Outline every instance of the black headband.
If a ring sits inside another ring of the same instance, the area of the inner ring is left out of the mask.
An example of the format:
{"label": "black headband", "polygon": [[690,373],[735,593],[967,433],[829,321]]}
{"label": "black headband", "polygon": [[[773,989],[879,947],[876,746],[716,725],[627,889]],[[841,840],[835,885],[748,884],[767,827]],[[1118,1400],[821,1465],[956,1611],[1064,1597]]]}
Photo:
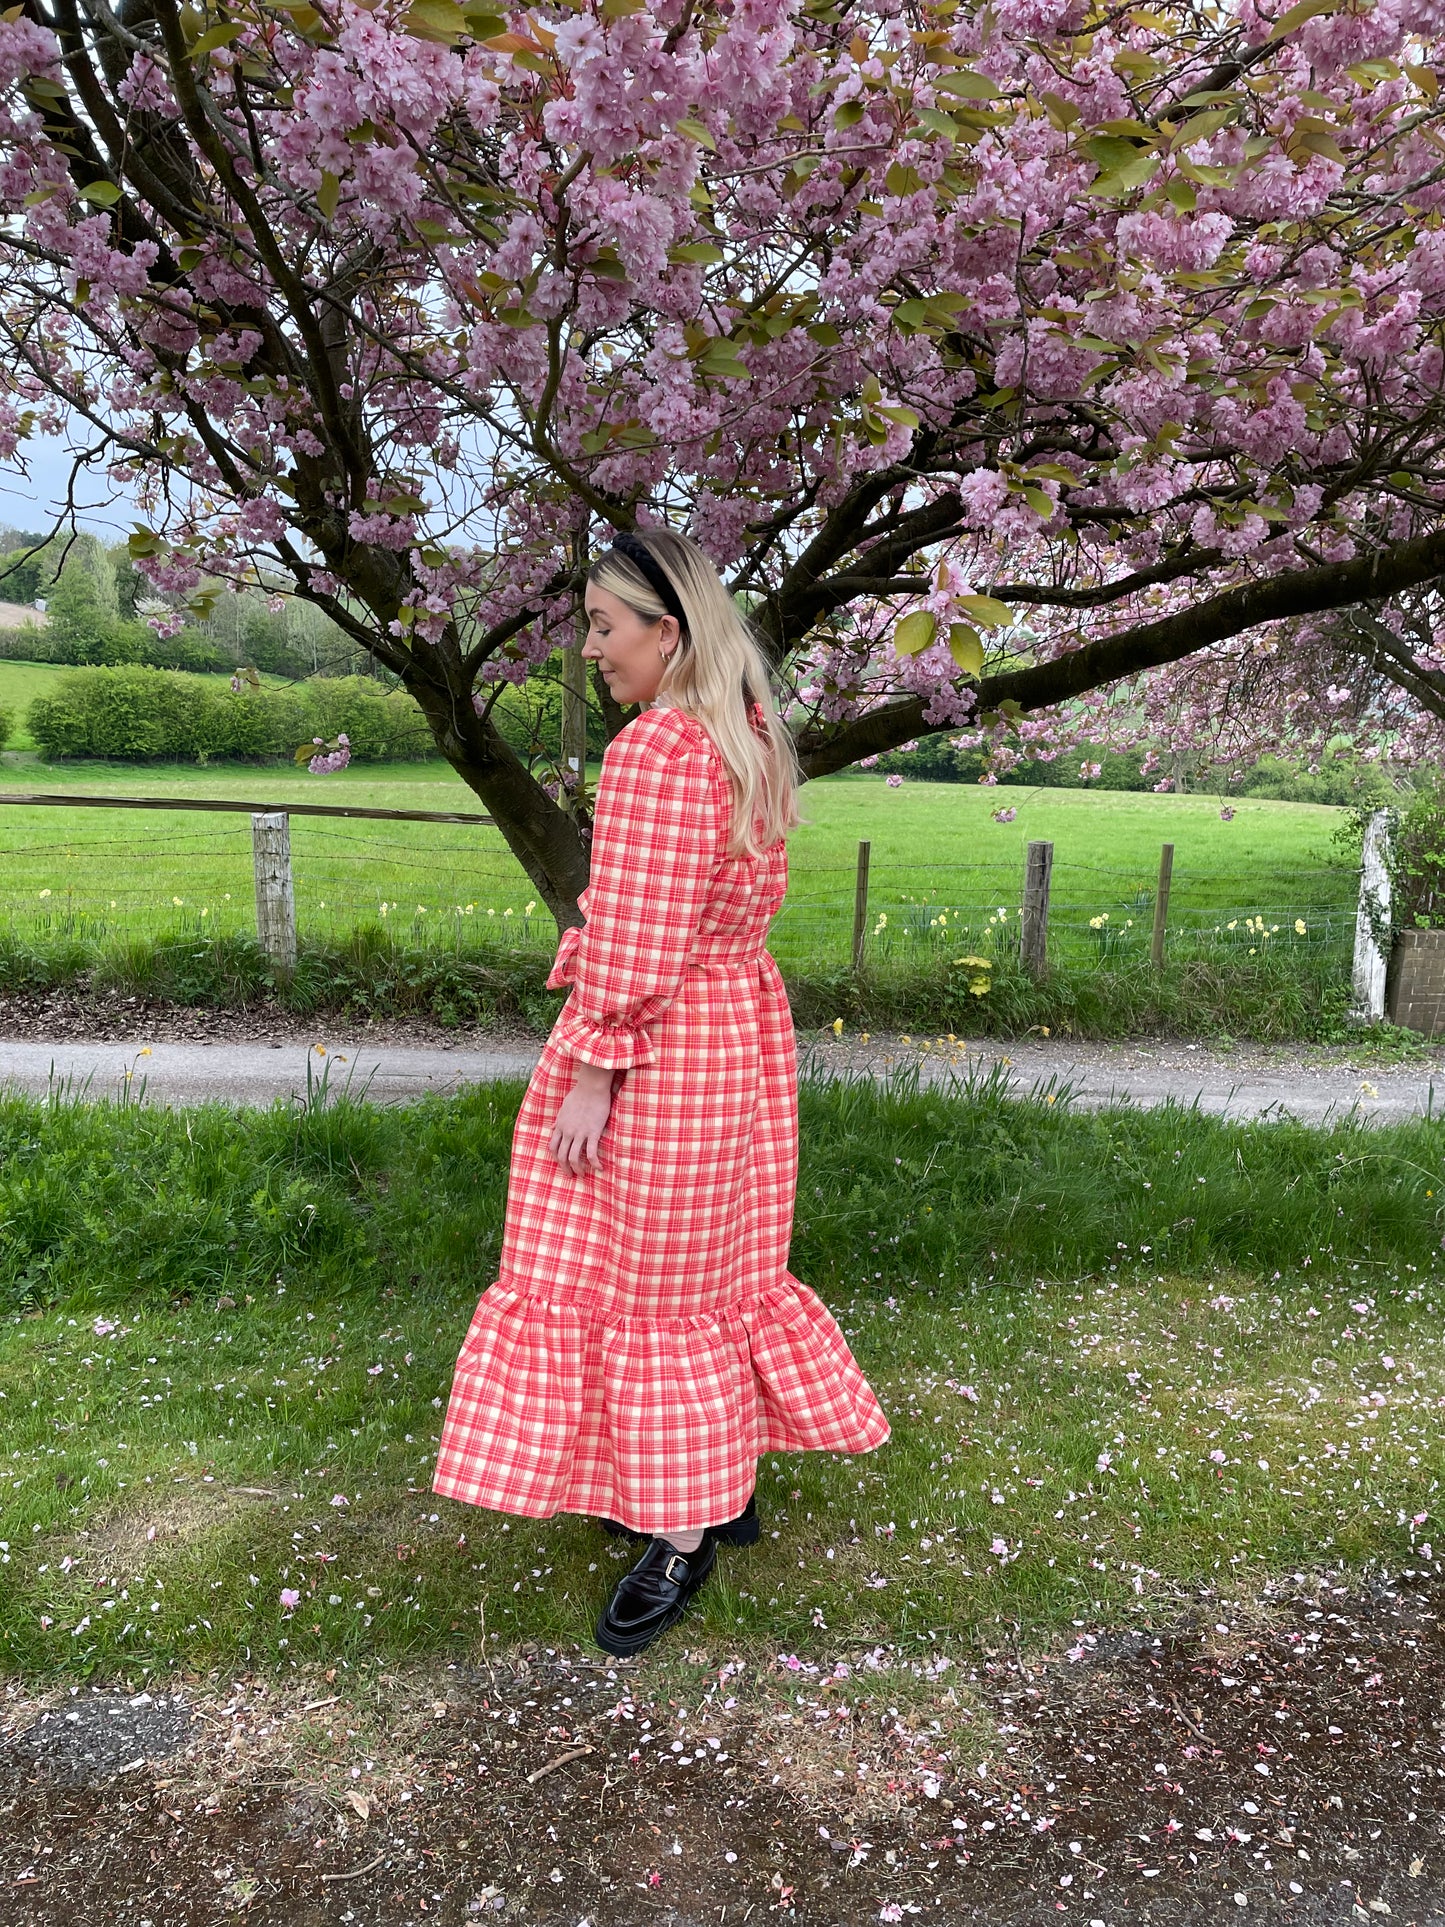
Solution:
{"label": "black headband", "polygon": [[688,628],[687,619],[680,599],[670,579],[645,542],[636,534],[630,531],[621,531],[614,536],[611,548],[633,562],[685,633]]}

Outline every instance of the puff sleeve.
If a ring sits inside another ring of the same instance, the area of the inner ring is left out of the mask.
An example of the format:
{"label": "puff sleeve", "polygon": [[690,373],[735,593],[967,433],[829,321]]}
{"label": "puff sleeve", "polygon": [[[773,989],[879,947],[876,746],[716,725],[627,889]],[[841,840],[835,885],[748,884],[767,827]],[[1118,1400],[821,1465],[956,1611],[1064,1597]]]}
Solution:
{"label": "puff sleeve", "polygon": [[698,727],[675,710],[646,711],[613,740],[604,755],[593,828],[590,882],[581,900],[587,925],[564,933],[547,986],[573,987],[552,1034],[559,1047],[571,1056],[612,1071],[648,1064],[656,1057],[647,1027],[665,1011],[680,987],[703,917],[711,885],[724,856],[726,825],[719,795],[716,756]]}

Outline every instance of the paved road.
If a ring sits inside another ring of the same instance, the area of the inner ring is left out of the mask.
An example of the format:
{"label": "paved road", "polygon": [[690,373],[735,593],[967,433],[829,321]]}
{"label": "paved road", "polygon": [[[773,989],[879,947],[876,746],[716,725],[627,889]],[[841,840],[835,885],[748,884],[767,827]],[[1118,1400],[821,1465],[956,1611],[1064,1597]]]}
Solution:
{"label": "paved road", "polygon": [[[1171,1100],[1237,1119],[1286,1113],[1313,1123],[1357,1109],[1371,1121],[1386,1122],[1445,1108],[1445,1064],[1437,1053],[1419,1065],[1379,1067],[1346,1050],[1285,1053],[1243,1049],[1221,1052],[1187,1044],[1067,1045],[1036,1040],[1014,1045],[904,1045],[899,1039],[835,1040],[827,1037],[804,1045],[802,1061],[828,1074],[888,1076],[905,1066],[932,1084],[996,1073],[1019,1095],[1040,1084],[1071,1090],[1075,1102],[1095,1107],[1118,1099],[1151,1106]],[[495,1078],[526,1078],[536,1060],[538,1046],[375,1042],[321,1031],[319,1045],[302,1040],[128,1043],[0,1041],[0,1084],[33,1092],[112,1099],[126,1087],[146,1101],[180,1106],[211,1101],[255,1106],[306,1095],[308,1063],[314,1082],[325,1075],[332,1094],[348,1084],[377,1102],[398,1102]]]}

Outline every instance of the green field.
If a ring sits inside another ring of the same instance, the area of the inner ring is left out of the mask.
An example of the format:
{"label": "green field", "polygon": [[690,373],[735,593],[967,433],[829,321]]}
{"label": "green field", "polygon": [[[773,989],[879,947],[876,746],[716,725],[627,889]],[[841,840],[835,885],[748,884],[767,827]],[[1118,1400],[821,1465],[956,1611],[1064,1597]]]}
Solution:
{"label": "green field", "polygon": [[[1258,943],[1346,946],[1354,927],[1355,875],[1330,838],[1343,812],[1318,806],[1239,798],[1232,821],[1221,820],[1217,798],[992,788],[906,781],[895,790],[870,773],[854,772],[805,787],[804,824],[790,842],[791,890],[771,940],[779,959],[843,964],[850,952],[858,841],[870,840],[869,945],[875,960],[903,959],[936,948],[1009,947],[1017,921],[1025,846],[1033,838],[1054,842],[1051,948],[1062,961],[1124,961],[1146,952],[1161,843],[1176,846],[1170,936],[1247,951]],[[17,932],[140,936],[191,925],[207,932],[251,927],[250,825],[244,815],[9,807],[0,816],[0,912]],[[320,937],[366,922],[470,940],[483,929],[546,945],[556,934],[528,881],[495,829],[296,817],[291,826],[299,929]],[[4,789],[123,796],[225,797],[278,805],[305,800],[424,810],[482,811],[477,797],[443,764],[359,765],[324,779],[287,767],[19,764],[8,766]],[[991,820],[1001,806],[1019,812],[1007,826]],[[1272,937],[1245,926],[1246,917],[1259,917]]]}

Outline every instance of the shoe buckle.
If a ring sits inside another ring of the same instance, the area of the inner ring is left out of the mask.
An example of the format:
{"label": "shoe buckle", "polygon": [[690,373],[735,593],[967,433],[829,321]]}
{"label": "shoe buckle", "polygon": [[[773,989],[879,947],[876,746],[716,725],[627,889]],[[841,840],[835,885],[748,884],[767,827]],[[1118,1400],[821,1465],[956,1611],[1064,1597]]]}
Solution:
{"label": "shoe buckle", "polygon": [[687,1563],[683,1556],[674,1552],[669,1556],[664,1571],[664,1577],[672,1583],[681,1583],[675,1576],[672,1569],[674,1560],[682,1564],[685,1578],[687,1571]]}

